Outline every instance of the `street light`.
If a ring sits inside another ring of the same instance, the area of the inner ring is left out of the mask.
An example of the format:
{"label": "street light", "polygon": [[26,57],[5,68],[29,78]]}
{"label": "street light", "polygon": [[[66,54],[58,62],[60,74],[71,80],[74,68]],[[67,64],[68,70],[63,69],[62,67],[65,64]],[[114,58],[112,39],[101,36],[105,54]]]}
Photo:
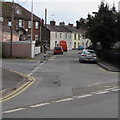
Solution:
{"label": "street light", "polygon": [[11,35],[10,46],[10,58],[12,58],[12,47],[13,35],[14,23],[14,0],[12,0],[12,9],[11,18],[11,22],[9,22],[9,26],[11,31]]}
{"label": "street light", "polygon": [[33,58],[32,50],[32,46],[33,34],[33,0],[31,2],[31,42],[30,40],[31,48],[31,57]]}

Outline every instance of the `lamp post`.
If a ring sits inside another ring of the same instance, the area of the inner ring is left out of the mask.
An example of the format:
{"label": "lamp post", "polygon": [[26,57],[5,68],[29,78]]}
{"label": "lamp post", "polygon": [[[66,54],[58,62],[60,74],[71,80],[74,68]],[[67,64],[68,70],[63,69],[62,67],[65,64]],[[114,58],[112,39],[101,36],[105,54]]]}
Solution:
{"label": "lamp post", "polygon": [[46,31],[47,19],[47,9],[45,9],[45,29],[44,33],[45,31],[44,36],[44,56],[46,56],[46,52],[47,42],[47,36]]}
{"label": "lamp post", "polygon": [[10,30],[11,28],[11,33],[10,46],[10,58],[12,58],[12,47],[13,35],[14,23],[14,0],[12,0],[12,7],[11,20],[11,24],[9,24]]}
{"label": "lamp post", "polygon": [[31,48],[31,57],[33,58],[32,50],[32,46],[33,36],[33,0],[31,2],[31,42],[30,40]]}

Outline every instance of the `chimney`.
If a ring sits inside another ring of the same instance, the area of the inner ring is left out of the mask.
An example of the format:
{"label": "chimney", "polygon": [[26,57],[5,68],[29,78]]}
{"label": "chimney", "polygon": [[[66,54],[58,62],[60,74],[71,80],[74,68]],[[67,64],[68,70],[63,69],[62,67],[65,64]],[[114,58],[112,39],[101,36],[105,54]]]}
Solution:
{"label": "chimney", "polygon": [[70,24],[69,22],[68,26],[73,27],[73,24]]}
{"label": "chimney", "polygon": [[54,21],[50,21],[50,25],[55,26],[56,22]]}
{"label": "chimney", "polygon": [[65,22],[60,22],[59,24],[60,26],[64,26],[65,24]]}

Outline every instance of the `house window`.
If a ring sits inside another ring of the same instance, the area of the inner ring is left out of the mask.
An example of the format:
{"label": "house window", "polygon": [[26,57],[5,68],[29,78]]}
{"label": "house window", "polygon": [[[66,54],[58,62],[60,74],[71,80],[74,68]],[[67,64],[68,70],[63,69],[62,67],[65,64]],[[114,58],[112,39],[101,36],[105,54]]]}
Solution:
{"label": "house window", "polygon": [[71,38],[71,33],[70,35],[70,40]]}
{"label": "house window", "polygon": [[19,27],[22,27],[22,20],[20,18],[19,23]]}
{"label": "house window", "polygon": [[60,38],[62,38],[62,33],[60,33]]}
{"label": "house window", "polygon": [[35,40],[38,40],[38,35],[35,35]]}
{"label": "house window", "polygon": [[28,34],[28,40],[31,40],[31,34]]}
{"label": "house window", "polygon": [[55,38],[57,38],[57,31],[55,34]]}
{"label": "house window", "polygon": [[76,40],[76,34],[74,34],[74,40]]}
{"label": "house window", "polygon": [[76,49],[76,42],[74,42],[74,49]]}
{"label": "house window", "polygon": [[67,32],[65,36],[67,39]]}
{"label": "house window", "polygon": [[31,28],[31,21],[28,21],[28,28]]}
{"label": "house window", "polygon": [[39,27],[39,23],[37,22],[35,22],[35,29],[38,29]]}
{"label": "house window", "polygon": [[78,40],[80,40],[81,35],[79,33],[78,36]]}

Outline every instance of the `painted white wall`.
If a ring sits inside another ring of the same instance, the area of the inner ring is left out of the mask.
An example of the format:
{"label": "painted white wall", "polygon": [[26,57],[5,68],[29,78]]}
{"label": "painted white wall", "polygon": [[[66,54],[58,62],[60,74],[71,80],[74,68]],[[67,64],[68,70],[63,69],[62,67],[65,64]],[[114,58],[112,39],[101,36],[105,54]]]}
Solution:
{"label": "painted white wall", "polygon": [[[76,43],[76,50],[80,44],[81,46],[82,44],[82,40],[81,42],[82,37],[80,33],[76,33],[72,33],[72,49],[75,49],[75,47],[74,43]],[[80,34],[80,39],[78,39],[79,34]],[[74,38],[75,34],[76,34],[76,39]]]}
{"label": "painted white wall", "polygon": [[[58,45],[60,41],[65,40],[67,43],[68,50],[72,50],[72,40],[71,33],[63,32],[55,32],[51,31],[50,34],[50,48],[51,50],[54,49],[55,45],[55,42],[56,40]],[[61,33],[61,38],[60,36]],[[67,38],[66,36],[67,34]]]}

